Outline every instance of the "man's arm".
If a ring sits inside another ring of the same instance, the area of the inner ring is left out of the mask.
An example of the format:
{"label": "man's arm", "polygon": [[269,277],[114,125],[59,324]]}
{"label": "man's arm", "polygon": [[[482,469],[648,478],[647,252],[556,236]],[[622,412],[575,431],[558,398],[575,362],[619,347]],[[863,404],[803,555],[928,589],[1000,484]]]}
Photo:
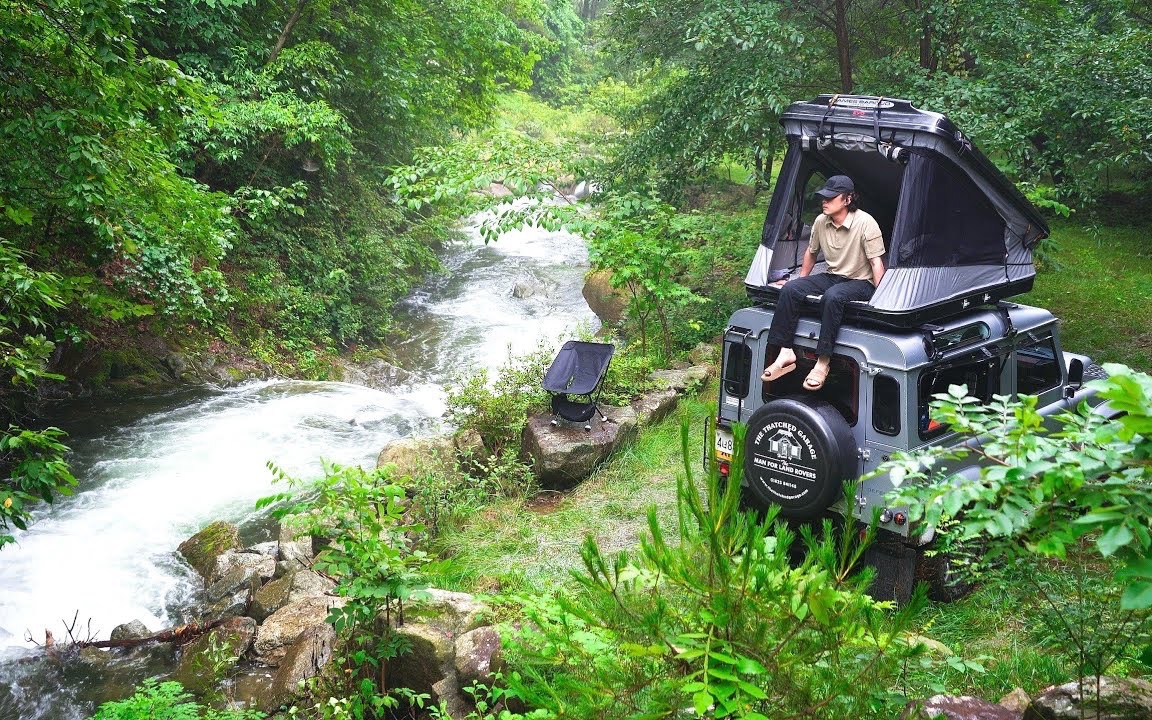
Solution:
{"label": "man's arm", "polygon": [[798,277],[807,277],[813,269],[816,263],[817,254],[812,253],[810,249],[807,249],[803,257],[801,269]]}
{"label": "man's arm", "polygon": [[878,256],[870,259],[871,270],[873,277],[873,282],[874,286],[878,286],[886,270],[882,257]]}

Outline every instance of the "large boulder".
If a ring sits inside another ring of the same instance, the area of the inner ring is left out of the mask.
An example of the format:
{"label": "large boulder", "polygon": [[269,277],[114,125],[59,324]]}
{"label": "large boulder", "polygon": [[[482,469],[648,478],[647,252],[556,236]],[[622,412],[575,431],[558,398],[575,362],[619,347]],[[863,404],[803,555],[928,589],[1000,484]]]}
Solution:
{"label": "large boulder", "polygon": [[178,551],[195,570],[208,582],[212,579],[217,567],[217,558],[226,553],[240,548],[238,529],[235,524],[219,521],[207,526],[178,546]]}
{"label": "large boulder", "polygon": [[303,568],[310,568],[314,558],[313,543],[311,536],[301,531],[289,523],[281,523],[279,530],[277,542],[277,552],[278,562],[276,570],[277,576],[293,572]]}
{"label": "large boulder", "polygon": [[582,293],[590,308],[597,316],[605,326],[615,326],[620,324],[624,317],[628,306],[628,298],[625,292],[611,285],[611,272],[606,270],[600,270],[587,273]]}
{"label": "large boulder", "polygon": [[333,589],[335,582],[311,570],[297,570],[265,584],[254,592],[249,614],[258,621],[262,621],[283,607],[308,597],[323,597]]}
{"label": "large boulder", "polygon": [[634,400],[630,405],[636,414],[638,424],[643,427],[659,422],[673,412],[678,404],[679,396],[675,389],[668,388],[645,393]]}
{"label": "large boulder", "polygon": [[[409,372],[380,358],[373,358],[366,362],[354,364],[350,363],[338,363],[337,368],[340,380],[347,383],[363,386],[379,390],[386,390],[406,383],[412,377]],[[348,419],[351,424],[360,424],[359,418],[352,417]]]}
{"label": "large boulder", "polygon": [[454,663],[456,679],[459,685],[466,687],[480,682],[490,686],[493,681],[493,674],[502,670],[503,660],[501,636],[493,626],[485,626],[467,632],[457,637],[455,641]]}
{"label": "large boulder", "polygon": [[522,450],[525,457],[532,465],[537,479],[544,490],[566,490],[584,480],[594,469],[617,449],[635,438],[638,423],[635,410],[630,407],[619,408],[605,407],[603,411],[608,419],[602,422],[595,414],[588,424],[591,430],[585,430],[583,425],[563,422],[553,425],[551,415],[541,414],[528,418],[522,437]]}
{"label": "large boulder", "polygon": [[1072,682],[1048,688],[1035,698],[1024,714],[1023,720],[1080,720],[1085,717],[1094,720],[1146,720],[1152,717],[1152,683],[1142,679],[1107,677],[1087,677],[1078,682]]}
{"label": "large boulder", "polygon": [[649,377],[664,387],[674,390],[679,394],[683,394],[689,390],[698,388],[705,383],[714,370],[708,365],[697,365],[681,369],[668,369],[653,371]]}
{"label": "large boulder", "polygon": [[236,617],[225,621],[190,643],[183,650],[173,677],[192,693],[203,694],[212,689],[218,681],[234,667],[251,645],[256,633],[256,621],[246,617]]}
{"label": "large boulder", "polygon": [[458,637],[487,623],[490,619],[491,612],[487,605],[476,599],[473,595],[434,588],[428,588],[416,599],[409,602],[406,608],[406,618],[411,621],[425,624],[439,629],[451,637]]}
{"label": "large boulder", "polygon": [[302,633],[287,651],[271,681],[261,694],[254,704],[262,711],[271,712],[283,705],[289,703],[298,691],[299,685],[302,681],[320,675],[333,656],[333,651],[336,641],[336,634],[331,625],[326,623],[308,628]]}
{"label": "large boulder", "polygon": [[969,696],[936,695],[926,700],[910,703],[902,716],[903,720],[1020,720],[1020,713],[995,703]]}
{"label": "large boulder", "polygon": [[277,558],[266,553],[230,550],[216,557],[214,570],[209,580],[212,585],[228,575],[235,575],[237,570],[247,570],[264,582],[273,577],[276,567]]}
{"label": "large boulder", "polygon": [[447,708],[449,717],[462,717],[467,710],[467,704],[460,691],[460,685],[455,675],[455,643],[450,633],[434,626],[421,623],[407,623],[395,630],[405,640],[410,648],[408,652],[392,660],[389,666],[390,684],[394,687],[406,687],[419,694],[429,694],[433,704],[442,705]]}
{"label": "large boulder", "polygon": [[325,624],[330,608],[343,602],[342,598],[306,597],[281,608],[265,619],[258,630],[254,645],[257,660],[269,666],[279,666],[291,648],[306,630]]}
{"label": "large boulder", "polygon": [[403,438],[386,445],[378,456],[377,467],[392,463],[395,467],[392,477],[393,481],[403,484],[409,480],[418,479],[425,473],[450,474],[455,471],[456,448],[452,437],[448,435]]}

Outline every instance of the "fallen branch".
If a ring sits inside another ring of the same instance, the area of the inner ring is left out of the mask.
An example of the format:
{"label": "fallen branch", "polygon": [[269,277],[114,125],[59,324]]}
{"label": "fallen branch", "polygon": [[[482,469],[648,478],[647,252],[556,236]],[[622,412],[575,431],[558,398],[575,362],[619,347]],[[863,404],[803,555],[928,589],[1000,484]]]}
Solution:
{"label": "fallen branch", "polygon": [[73,643],[76,648],[89,648],[136,647],[153,642],[166,642],[184,644],[196,639],[210,630],[223,624],[226,620],[217,620],[207,623],[191,623],[168,629],[152,635],[140,638],[130,638],[115,640],[91,641],[84,641]]}

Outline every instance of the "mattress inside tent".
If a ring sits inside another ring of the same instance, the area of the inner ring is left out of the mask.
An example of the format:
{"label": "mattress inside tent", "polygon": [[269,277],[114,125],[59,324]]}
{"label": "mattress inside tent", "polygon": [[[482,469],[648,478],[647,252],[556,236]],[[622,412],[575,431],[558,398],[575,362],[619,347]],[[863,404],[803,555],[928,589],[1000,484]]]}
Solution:
{"label": "mattress inside tent", "polygon": [[[1049,231],[1038,211],[946,116],[917,109],[904,100],[866,96],[823,95],[812,101],[791,104],[781,116],[788,146],[764,224],[761,241],[745,281],[750,297],[758,304],[773,304],[779,295],[778,279],[798,276],[811,224],[821,212],[816,193],[828,176],[842,174],[851,177],[860,196],[860,207],[875,217],[885,237],[887,270],[871,301],[850,303],[848,319],[899,327],[913,327],[1031,290],[1035,274],[1031,250]],[[819,261],[814,272],[825,269]]]}

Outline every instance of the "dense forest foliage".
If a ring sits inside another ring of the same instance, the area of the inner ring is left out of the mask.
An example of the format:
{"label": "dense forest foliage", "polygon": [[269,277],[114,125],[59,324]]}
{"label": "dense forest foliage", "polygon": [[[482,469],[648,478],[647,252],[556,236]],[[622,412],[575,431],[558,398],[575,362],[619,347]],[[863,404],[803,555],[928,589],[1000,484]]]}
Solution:
{"label": "dense forest foliage", "polygon": [[[0,403],[7,429],[0,439],[4,476],[0,529],[22,525],[28,504],[72,485],[57,432],[35,430],[35,402],[47,386],[74,377],[97,382],[111,372],[104,357],[158,340],[182,351],[235,346],[287,373],[322,376],[326,357],[380,343],[389,332],[389,307],[436,264],[435,246],[450,233],[459,198],[495,180],[551,179],[577,171],[604,189],[597,258],[639,276],[675,269],[667,245],[705,236],[718,226],[678,216],[695,187],[716,177],[717,167],[749,167],[752,185],[765,186],[780,149],[776,116],[788,101],[829,91],[901,96],[954,117],[1038,203],[1059,210],[1090,208],[1113,214],[1152,183],[1152,9],[1141,1],[761,0],[744,3],[635,0],[394,0],[354,3],[337,0],[0,0],[0,360],[6,380]],[[540,128],[491,131],[467,153],[445,148],[490,121],[498,97],[509,89],[526,89],[553,105],[596,109],[614,119],[574,142],[545,145]],[[648,286],[654,324],[706,331],[707,322],[666,316],[665,306],[699,299],[670,276]],[[460,183],[419,198],[411,193],[431,167]]]}

